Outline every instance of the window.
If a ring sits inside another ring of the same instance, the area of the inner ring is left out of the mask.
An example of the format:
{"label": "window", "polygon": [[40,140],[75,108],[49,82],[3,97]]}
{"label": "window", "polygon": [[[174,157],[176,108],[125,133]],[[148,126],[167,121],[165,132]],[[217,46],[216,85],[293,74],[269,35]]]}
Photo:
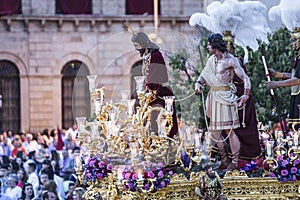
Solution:
{"label": "window", "polygon": [[56,0],[56,14],[92,14],[92,0]]}
{"label": "window", "polygon": [[1,131],[5,130],[20,131],[21,127],[20,126],[20,84],[19,71],[15,64],[9,61],[5,60],[1,60],[0,63],[0,127]]}
{"label": "window", "polygon": [[23,13],[21,12],[22,10],[21,6],[22,4],[21,0],[0,0],[0,15],[18,14],[19,14]]}
{"label": "window", "polygon": [[86,77],[89,73],[89,71],[85,64],[79,61],[75,60],[67,63],[62,70],[62,126],[65,128],[69,128],[74,122],[75,117],[90,117],[90,95],[88,85],[88,81]]}
{"label": "window", "polygon": [[[141,15],[147,13],[151,15],[155,14],[154,13],[154,0],[126,0],[126,14],[139,15]],[[160,4],[159,0],[158,1],[158,14],[160,14]]]}

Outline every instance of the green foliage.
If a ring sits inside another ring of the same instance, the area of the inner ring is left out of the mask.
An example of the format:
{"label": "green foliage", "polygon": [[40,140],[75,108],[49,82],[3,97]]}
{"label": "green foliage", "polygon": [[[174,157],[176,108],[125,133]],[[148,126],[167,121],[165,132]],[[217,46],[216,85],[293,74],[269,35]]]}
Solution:
{"label": "green foliage", "polygon": [[[269,121],[278,121],[278,112],[282,115],[288,113],[289,108],[290,88],[281,88],[275,89],[275,93],[278,106],[277,110],[275,110],[275,104],[273,98],[270,93],[270,90],[266,88],[266,84],[267,80],[265,76],[265,72],[262,60],[262,55],[264,55],[268,63],[269,67],[281,72],[291,72],[291,65],[294,57],[294,53],[290,44],[290,34],[287,29],[281,28],[268,38],[270,42],[268,45],[260,45],[260,48],[254,52],[249,49],[249,61],[246,65],[247,73],[251,79],[252,89],[258,119],[266,124]],[[173,69],[173,73],[172,75],[175,87],[173,89],[177,97],[178,95],[183,98],[182,92],[190,94],[194,91],[194,84],[203,68],[203,64],[208,56],[208,52],[204,51],[199,45],[198,51],[201,56],[195,66],[190,80],[187,77],[185,72],[187,71],[186,64],[190,57],[186,51],[182,50],[175,54],[170,59],[170,65]],[[196,122],[198,123],[200,127],[205,127],[204,119],[203,106],[200,96],[194,96],[183,103],[177,104],[178,113],[179,117],[187,121]],[[237,55],[243,56],[243,50],[237,46],[236,51]],[[207,43],[206,39],[200,42],[202,47],[206,47]]]}

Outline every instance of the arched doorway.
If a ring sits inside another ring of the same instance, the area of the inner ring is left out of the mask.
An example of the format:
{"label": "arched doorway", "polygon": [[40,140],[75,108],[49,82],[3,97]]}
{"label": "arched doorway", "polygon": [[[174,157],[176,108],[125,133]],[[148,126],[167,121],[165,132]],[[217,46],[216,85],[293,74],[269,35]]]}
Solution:
{"label": "arched doorway", "polygon": [[20,123],[20,82],[19,71],[15,64],[10,61],[6,60],[1,60],[0,63],[0,131],[7,130],[11,130],[15,132],[21,130]]}
{"label": "arched doorway", "polygon": [[62,126],[65,128],[69,128],[74,122],[75,117],[83,116],[87,117],[90,116],[90,97],[88,85],[88,81],[86,77],[89,73],[89,71],[86,65],[80,61],[74,60],[69,62],[63,67],[62,72]]}

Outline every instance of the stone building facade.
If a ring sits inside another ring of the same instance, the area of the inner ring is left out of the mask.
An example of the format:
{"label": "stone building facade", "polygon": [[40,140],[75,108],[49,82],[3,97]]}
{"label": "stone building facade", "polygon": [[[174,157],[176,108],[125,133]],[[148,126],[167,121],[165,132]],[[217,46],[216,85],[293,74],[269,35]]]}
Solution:
{"label": "stone building facade", "polygon": [[[206,1],[196,0],[159,0],[160,10],[158,29],[153,28],[153,15],[126,15],[126,0],[92,0],[92,14],[82,15],[65,15],[56,13],[56,6],[57,0],[49,0],[45,1],[37,0],[22,0],[21,14],[0,16],[0,65],[14,66],[17,70],[17,82],[19,86],[11,87],[10,95],[19,97],[17,108],[9,107],[9,113],[2,109],[2,125],[1,129],[23,129],[27,131],[32,131],[65,126],[71,126],[70,121],[64,121],[64,112],[71,112],[65,110],[66,102],[71,95],[63,96],[67,92],[72,90],[73,85],[63,85],[67,65],[73,66],[77,64],[84,66],[83,74],[98,74],[97,84],[106,88],[106,97],[113,99],[119,98],[121,89],[130,89],[131,81],[131,68],[141,59],[130,42],[130,34],[123,31],[121,22],[126,22],[139,31],[144,31],[148,33],[155,32],[160,36],[164,42],[161,46],[174,44],[174,30],[178,35],[182,34],[192,36],[194,29],[188,25],[189,16],[195,12],[201,12]],[[74,90],[78,93],[82,92],[81,97],[88,96],[88,91],[85,86],[75,85]],[[3,93],[1,103],[4,108],[12,98]],[[15,120],[10,126],[5,123],[10,119]],[[3,74],[0,79],[3,79]]]}

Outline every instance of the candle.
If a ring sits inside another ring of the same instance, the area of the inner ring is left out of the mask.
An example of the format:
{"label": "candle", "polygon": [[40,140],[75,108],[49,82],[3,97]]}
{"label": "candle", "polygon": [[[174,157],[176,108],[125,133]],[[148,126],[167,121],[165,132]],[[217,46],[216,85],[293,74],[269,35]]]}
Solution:
{"label": "candle", "polygon": [[296,131],[293,138],[294,140],[294,145],[297,146],[298,146],[298,133]]}
{"label": "candle", "polygon": [[138,179],[140,180],[143,179],[142,169],[138,169],[137,171],[138,175]]}
{"label": "candle", "polygon": [[118,180],[122,180],[123,178],[122,173],[122,169],[120,168],[118,168],[117,173],[117,178]]}
{"label": "candle", "polygon": [[198,134],[196,134],[194,138],[195,142],[195,147],[198,148],[200,147],[200,139]]}
{"label": "candle", "polygon": [[[268,70],[265,58],[263,55],[262,58],[265,70],[266,76],[269,83],[271,81],[269,72],[268,71]],[[274,92],[272,88],[271,90],[271,94],[274,95]]]}
{"label": "candle", "polygon": [[186,130],[186,137],[189,143],[191,140],[192,140],[190,127],[189,126]]}
{"label": "candle", "polygon": [[270,157],[271,156],[272,146],[269,140],[268,142],[267,140],[266,144],[267,156]]}

